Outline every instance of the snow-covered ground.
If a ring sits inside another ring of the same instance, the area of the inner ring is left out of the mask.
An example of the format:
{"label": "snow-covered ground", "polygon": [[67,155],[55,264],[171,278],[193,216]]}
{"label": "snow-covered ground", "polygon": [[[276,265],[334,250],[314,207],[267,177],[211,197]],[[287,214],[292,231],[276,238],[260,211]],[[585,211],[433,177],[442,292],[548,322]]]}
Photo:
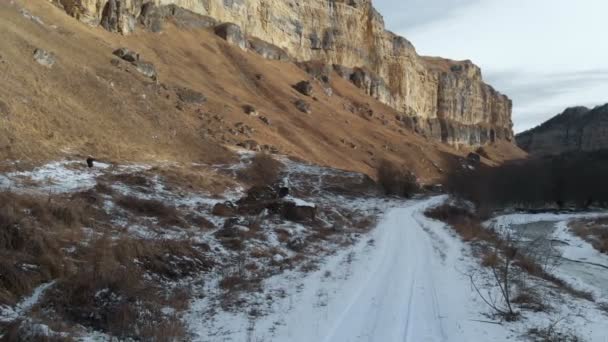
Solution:
{"label": "snow-covered ground", "polygon": [[197,312],[207,304],[203,301],[196,303],[187,318],[197,341],[444,341],[506,341],[512,338],[513,332],[501,325],[484,322],[488,319],[483,314],[487,309],[472,290],[467,272],[477,266],[469,254],[467,246],[456,236],[450,233],[443,224],[426,218],[423,211],[444,201],[444,196],[407,202],[388,211],[376,229],[352,247],[326,258],[319,270],[310,274],[285,273],[267,280],[263,285],[278,296],[268,298],[269,314],[261,317],[254,317],[247,312],[237,313],[218,313],[213,320],[201,320]]}

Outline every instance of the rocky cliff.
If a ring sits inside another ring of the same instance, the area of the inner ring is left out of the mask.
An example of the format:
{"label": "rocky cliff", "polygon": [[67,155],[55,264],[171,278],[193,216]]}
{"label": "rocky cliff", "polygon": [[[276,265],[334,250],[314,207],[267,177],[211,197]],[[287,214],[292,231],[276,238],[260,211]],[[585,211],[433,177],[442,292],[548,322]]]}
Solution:
{"label": "rocky cliff", "polygon": [[[218,23],[235,23],[237,27],[223,26],[220,30],[221,35],[236,42],[241,48],[250,49],[272,57],[287,55],[296,62],[320,61],[354,83],[368,94],[403,113],[401,119],[405,125],[421,133],[453,145],[478,145],[499,139],[512,140],[511,101],[483,82],[480,69],[469,61],[451,61],[446,59],[421,57],[409,41],[386,30],[382,17],[374,8],[369,0],[155,0],[53,0],[73,16],[91,25],[101,25],[108,30],[129,34],[141,24],[153,31],[162,31],[162,20],[171,15],[178,20],[200,14],[201,25],[185,25],[201,27],[214,26]],[[241,42],[238,37],[248,37],[250,42]]]}
{"label": "rocky cliff", "polygon": [[564,112],[556,116],[539,126],[535,128],[520,134],[516,138],[517,144],[523,149],[532,154],[543,155],[547,155],[558,154],[566,152],[583,151],[594,151],[608,149],[608,104],[592,109],[581,107],[567,108]]}

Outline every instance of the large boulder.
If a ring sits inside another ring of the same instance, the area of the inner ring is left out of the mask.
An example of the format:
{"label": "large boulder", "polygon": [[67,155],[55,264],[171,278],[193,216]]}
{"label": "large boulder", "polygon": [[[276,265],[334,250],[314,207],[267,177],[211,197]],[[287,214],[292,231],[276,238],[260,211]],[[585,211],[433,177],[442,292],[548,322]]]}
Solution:
{"label": "large boulder", "polygon": [[151,2],[150,2],[143,5],[141,13],[138,19],[141,24],[147,29],[153,32],[160,32],[163,30],[164,22],[170,20],[177,26],[181,28],[192,29],[196,29],[213,27],[217,25],[217,21],[210,17],[198,14],[178,6],[172,4],[170,5],[158,6]]}
{"label": "large boulder", "polygon": [[244,34],[239,26],[233,23],[224,23],[215,27],[214,33],[229,43],[237,46],[243,50],[247,50],[247,41]]}
{"label": "large boulder", "polygon": [[313,222],[316,218],[317,209],[315,206],[298,204],[294,202],[290,201],[285,201],[282,206],[281,216],[285,219],[290,221],[299,222]]}
{"label": "large boulder", "polygon": [[313,86],[311,82],[309,81],[301,81],[294,85],[293,88],[302,94],[306,96],[311,96],[313,93]]}
{"label": "large boulder", "polygon": [[155,67],[152,63],[140,61],[137,61],[132,63],[135,67],[137,71],[145,76],[150,78],[157,81],[158,77],[157,72]]}
{"label": "large boulder", "polygon": [[289,57],[287,53],[282,49],[277,46],[257,38],[249,38],[249,45],[252,50],[263,57],[267,59],[274,60],[288,61]]}
{"label": "large boulder", "polygon": [[118,49],[114,51],[113,52],[114,55],[128,62],[134,62],[138,61],[140,57],[139,54],[127,48],[123,47]]}

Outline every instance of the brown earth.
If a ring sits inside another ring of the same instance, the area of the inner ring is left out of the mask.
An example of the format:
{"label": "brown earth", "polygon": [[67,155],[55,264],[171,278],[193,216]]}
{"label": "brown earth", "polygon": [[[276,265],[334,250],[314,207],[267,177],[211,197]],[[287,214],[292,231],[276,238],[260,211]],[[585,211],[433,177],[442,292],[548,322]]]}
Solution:
{"label": "brown earth", "polygon": [[[229,45],[208,30],[182,30],[169,25],[162,35],[139,30],[130,36],[122,36],[83,24],[46,1],[16,1],[14,5],[0,3],[0,104],[4,103],[0,115],[0,158],[40,162],[51,159],[92,155],[105,160],[150,162],[165,161],[212,163],[234,161],[232,149],[237,143],[252,139],[259,144],[275,147],[281,153],[315,163],[374,175],[376,166],[384,159],[405,164],[424,180],[434,179],[457,164],[455,157],[466,155],[470,150],[460,151],[407,130],[395,118],[398,112],[368,96],[349,82],[333,74],[331,82],[334,96],[326,96],[320,82],[314,81],[314,98],[301,95],[291,86],[310,77],[293,63],[269,60]],[[159,84],[141,75],[127,62],[112,65],[112,52],[119,47],[126,47],[139,53],[142,59],[154,63],[159,75]],[[486,162],[492,163],[523,156],[523,152],[507,142],[485,148],[490,157]],[[175,89],[186,87],[204,94],[209,101],[202,105],[181,103]],[[55,54],[57,61],[51,69],[34,62],[33,54],[37,47]],[[245,115],[244,105],[254,106],[259,114],[271,121],[269,126],[258,117]],[[299,98],[312,106],[312,114],[301,113],[293,104]],[[19,11],[22,6],[43,20],[44,26],[24,17]],[[250,136],[235,131],[238,122],[254,129]]]}

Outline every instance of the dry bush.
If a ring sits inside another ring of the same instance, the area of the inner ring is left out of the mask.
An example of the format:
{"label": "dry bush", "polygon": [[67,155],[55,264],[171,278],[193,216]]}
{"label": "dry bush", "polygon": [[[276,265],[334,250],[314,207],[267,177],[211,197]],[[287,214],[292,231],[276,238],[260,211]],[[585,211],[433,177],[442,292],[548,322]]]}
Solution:
{"label": "dry bush", "polygon": [[163,341],[182,340],[185,336],[185,329],[177,317],[166,317],[161,309],[167,306],[184,307],[188,294],[177,290],[174,294],[169,290],[161,288],[153,282],[148,280],[150,275],[173,280],[199,273],[209,268],[209,263],[188,242],[136,240],[126,239],[113,240],[107,236],[93,242],[90,247],[80,253],[77,268],[74,272],[58,280],[55,286],[47,291],[41,305],[46,310],[51,310],[59,315],[64,321],[79,324],[99,330],[120,338],[144,338],[144,340]]}
{"label": "dry bush", "polygon": [[391,195],[402,196],[408,198],[412,196],[420,191],[420,186],[415,175],[404,167],[398,166],[386,160],[381,162],[378,168],[377,173],[378,182],[386,195]]}
{"label": "dry bush", "polygon": [[[70,260],[66,260],[62,247],[75,243],[81,239],[80,227],[90,223],[88,219],[93,208],[85,208],[81,202],[59,196],[39,197],[17,194],[9,192],[0,192],[0,271],[0,304],[13,304],[24,295],[28,294],[37,286],[61,276],[72,266]],[[25,267],[30,264],[34,267]]]}
{"label": "dry bush", "polygon": [[428,209],[425,213],[426,216],[446,223],[452,227],[461,237],[465,241],[472,241],[477,240],[494,243],[499,239],[496,233],[487,229],[482,226],[481,219],[467,209],[447,203],[446,203],[436,207]]}
{"label": "dry bush", "polygon": [[595,220],[588,220],[576,221],[570,224],[570,228],[576,235],[590,243],[593,247],[601,253],[608,254],[608,227],[606,224],[605,220],[597,219]]}
{"label": "dry bush", "polygon": [[528,336],[532,342],[581,342],[584,340],[572,331],[559,329],[558,326],[561,320],[552,323],[548,326],[543,328],[532,328],[528,330]]}
{"label": "dry bush", "polygon": [[261,186],[274,185],[280,180],[280,176],[283,169],[284,165],[268,154],[264,153],[257,153],[252,159],[250,164],[244,169],[239,171],[237,174],[239,180],[251,186]]}
{"label": "dry bush", "polygon": [[136,196],[122,196],[115,202],[120,206],[125,209],[130,211],[135,214],[147,217],[153,217],[159,220],[161,224],[180,226],[184,223],[180,216],[179,211],[174,207],[168,205],[158,200],[137,198]]}

